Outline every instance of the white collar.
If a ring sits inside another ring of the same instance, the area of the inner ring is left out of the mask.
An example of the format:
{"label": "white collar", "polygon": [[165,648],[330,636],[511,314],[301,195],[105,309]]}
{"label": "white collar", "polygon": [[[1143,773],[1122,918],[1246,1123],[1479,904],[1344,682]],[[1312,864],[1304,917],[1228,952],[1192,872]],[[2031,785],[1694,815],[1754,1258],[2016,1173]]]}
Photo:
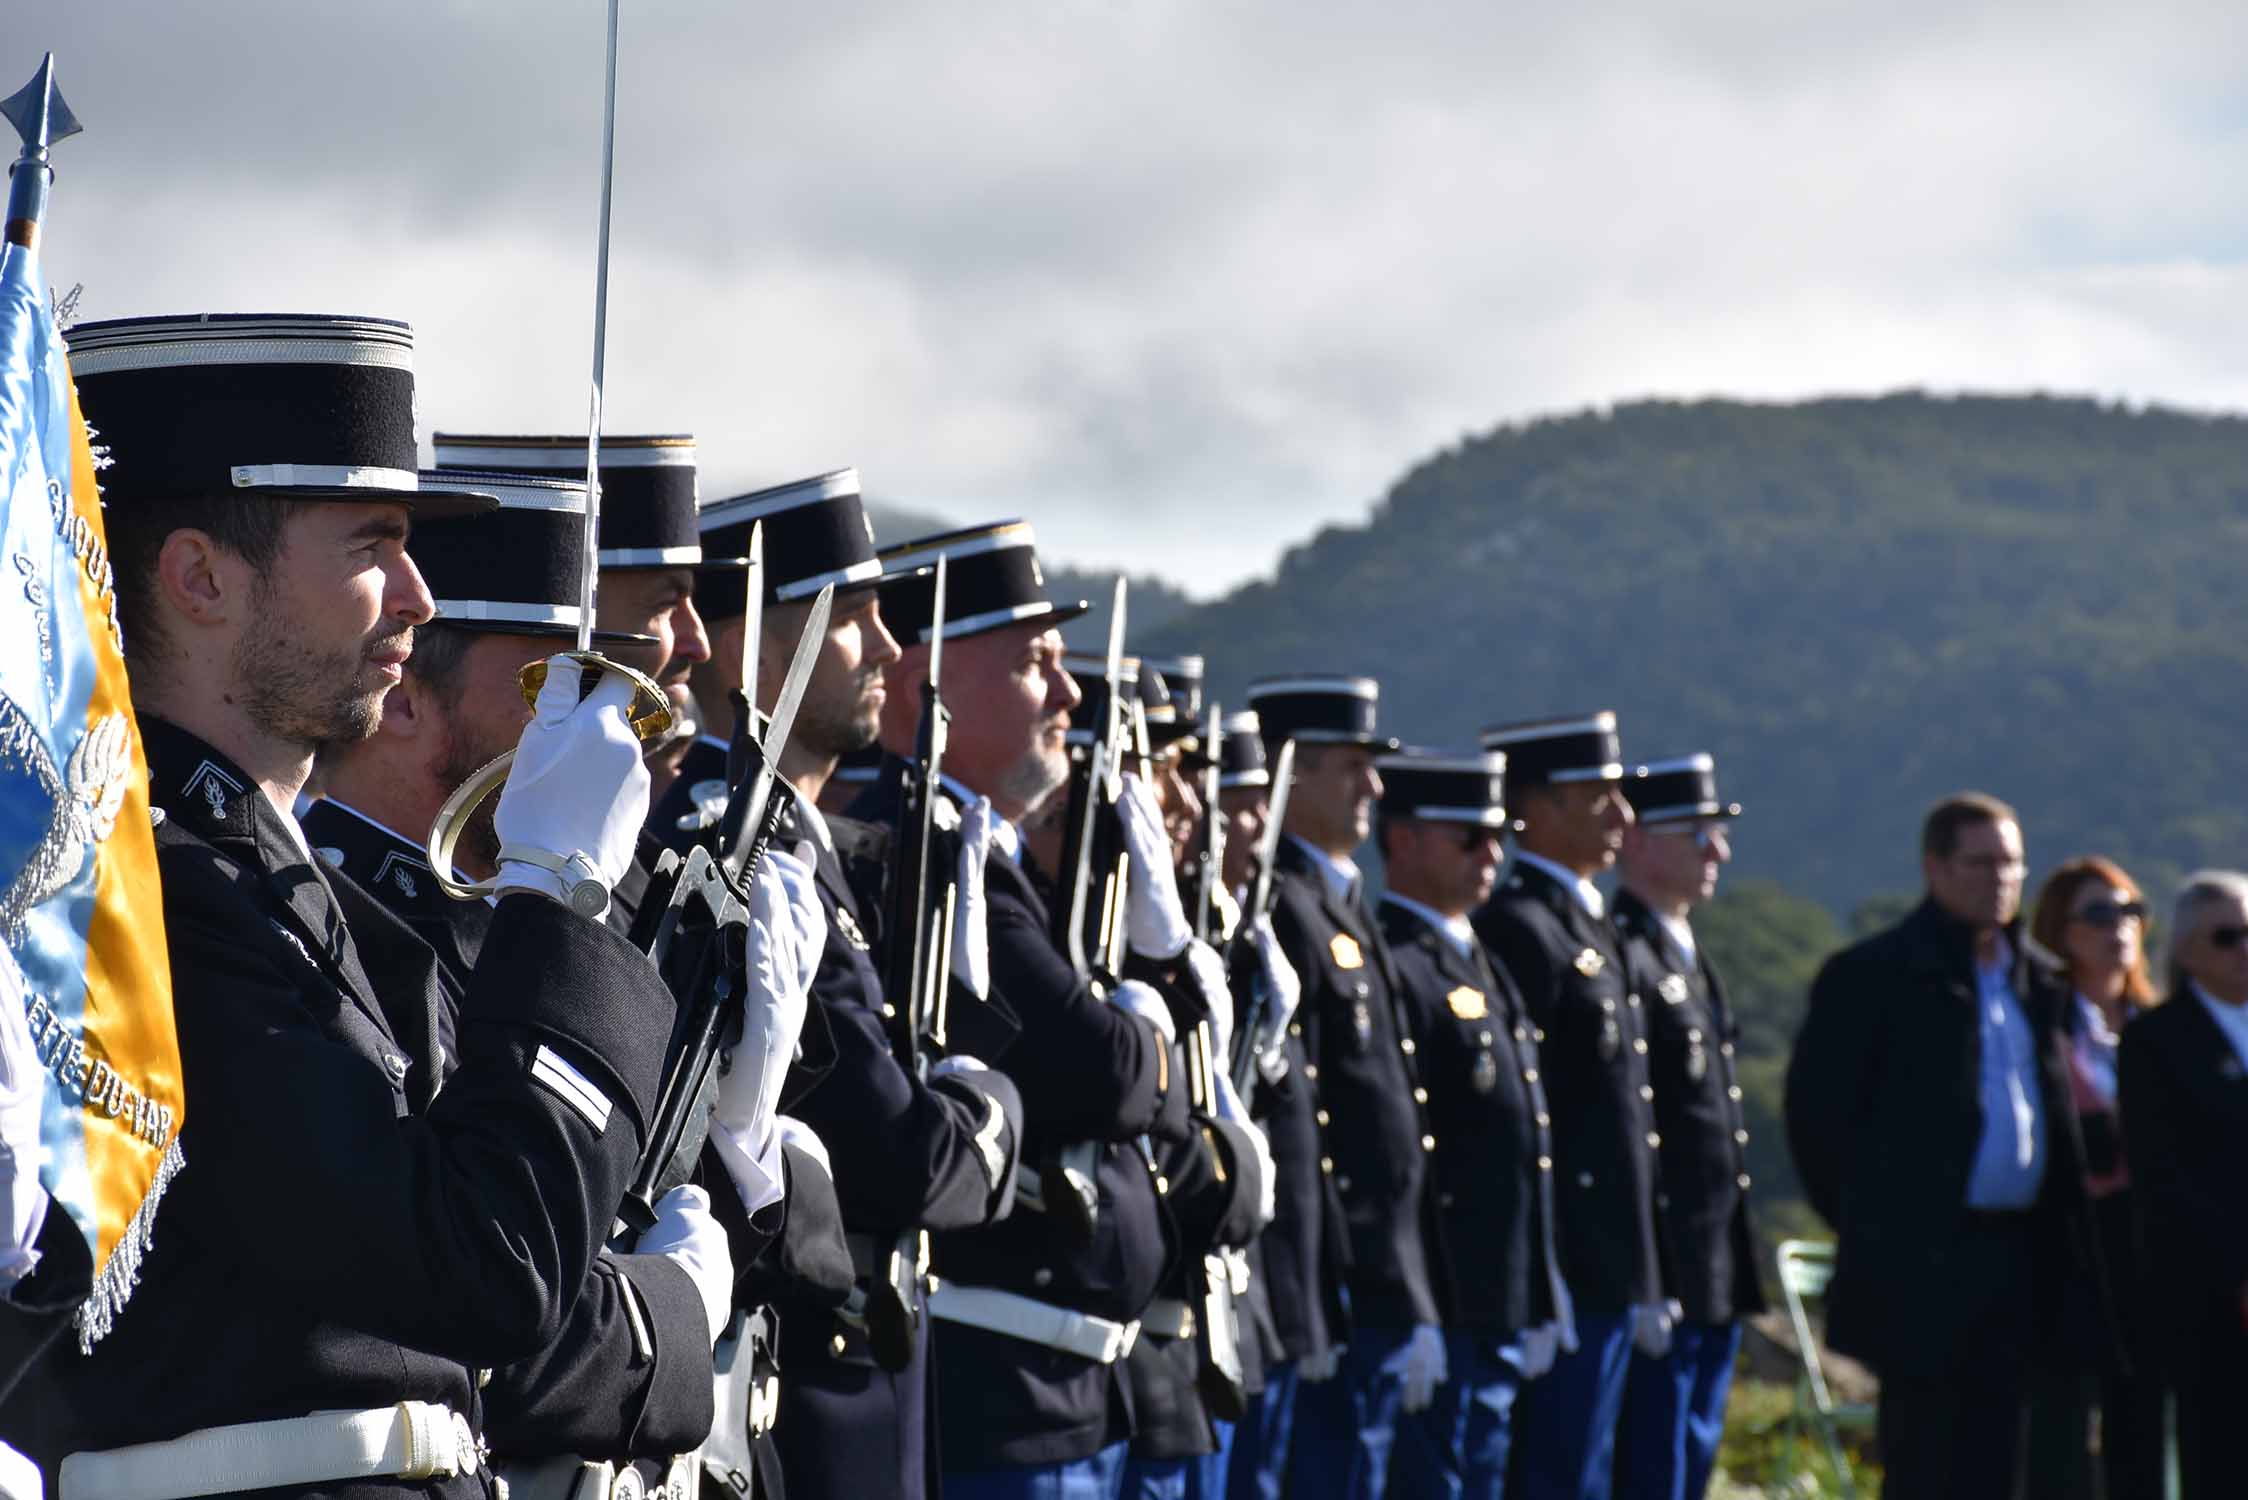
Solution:
{"label": "white collar", "polygon": [[1316,847],[1297,835],[1288,832],[1287,837],[1309,856],[1318,870],[1332,899],[1339,902],[1347,901],[1361,874],[1354,862],[1347,856],[1334,856]]}
{"label": "white collar", "polygon": [[1448,940],[1461,957],[1470,957],[1478,940],[1471,923],[1465,915],[1447,917],[1425,904],[1391,890],[1384,890],[1381,900],[1394,904],[1416,916]]}
{"label": "white collar", "polygon": [[1685,917],[1675,917],[1656,911],[1656,917],[1666,931],[1678,945],[1681,952],[1691,961],[1698,960],[1697,944],[1689,919]]}
{"label": "white collar", "polygon": [[824,816],[813,800],[807,797],[791,783],[784,782],[797,804],[798,810],[806,826],[825,850],[832,854],[835,848],[831,831]]}
{"label": "white collar", "polygon": [[[995,808],[992,813],[990,842],[1014,864],[1021,865],[1022,835],[1018,824],[997,815]],[[947,773],[940,771],[938,777],[940,787],[958,802],[963,813],[983,798]]]}
{"label": "white collar", "polygon": [[1517,846],[1512,852],[1512,858],[1540,870],[1574,893],[1581,908],[1596,921],[1605,917],[1605,898],[1591,880],[1559,865],[1553,861]]}
{"label": "white collar", "polygon": [[331,796],[318,799],[299,798],[298,805],[301,810],[307,810],[316,802],[322,802],[372,827],[420,854],[426,854],[425,845],[418,843],[404,834],[347,803]]}

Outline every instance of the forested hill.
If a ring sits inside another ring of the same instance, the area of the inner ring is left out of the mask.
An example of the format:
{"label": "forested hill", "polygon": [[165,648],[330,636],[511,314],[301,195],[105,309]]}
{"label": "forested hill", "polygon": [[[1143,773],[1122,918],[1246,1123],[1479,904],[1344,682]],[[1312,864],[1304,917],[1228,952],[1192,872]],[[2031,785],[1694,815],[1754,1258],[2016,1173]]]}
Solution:
{"label": "forested hill", "polygon": [[1378,675],[1388,729],[1418,743],[1467,744],[1482,723],[1602,707],[1618,710],[1627,758],[1710,749],[1747,814],[1736,842],[1736,875],[1761,876],[1846,914],[1867,898],[1916,888],[1915,827],[1931,799],[1965,785],[2004,795],[2022,810],[2035,869],[2084,849],[2118,854],[2159,899],[2177,873],[2205,863],[2248,864],[2241,693],[2248,682],[2248,421],[2048,399],[1898,396],[1785,405],[1655,402],[1501,428],[1432,457],[1403,475],[1364,527],[1329,529],[1285,556],[1276,576],[1133,636],[1135,650],[1205,650],[1227,703],[1257,674],[1314,668]]}

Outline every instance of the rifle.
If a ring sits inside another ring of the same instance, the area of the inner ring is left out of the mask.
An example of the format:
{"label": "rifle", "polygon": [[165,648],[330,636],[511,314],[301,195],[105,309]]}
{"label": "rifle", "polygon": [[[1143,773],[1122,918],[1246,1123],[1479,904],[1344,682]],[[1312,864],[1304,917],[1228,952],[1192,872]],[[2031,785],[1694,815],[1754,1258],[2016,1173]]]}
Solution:
{"label": "rifle", "polygon": [[[1220,1420],[1238,1421],[1245,1412],[1247,1399],[1240,1347],[1240,1331],[1234,1291],[1235,1252],[1216,1248],[1202,1255],[1200,1267],[1187,1267],[1189,1290],[1196,1308],[1197,1386],[1212,1414]],[[1216,916],[1215,885],[1222,877],[1223,816],[1218,804],[1219,784],[1220,710],[1213,702],[1206,711],[1202,749],[1208,762],[1202,776],[1204,835],[1198,858],[1196,940],[1209,944]],[[1188,1037],[1187,1069],[1191,1103],[1197,1112],[1214,1119],[1218,1103],[1213,1031],[1206,1005]],[[1137,725],[1143,775],[1148,764],[1143,718]],[[1214,1155],[1215,1143],[1205,1139]]]}
{"label": "rifle", "polygon": [[[1104,673],[1105,699],[1103,717],[1081,759],[1074,753],[1061,863],[1061,895],[1053,914],[1053,937],[1080,977],[1113,989],[1119,981],[1124,957],[1128,866],[1116,804],[1121,791],[1123,656],[1128,581],[1119,576],[1115,584]],[[1058,1148],[1032,1184],[1031,1204],[1059,1218],[1081,1242],[1090,1242],[1097,1222],[1099,1142],[1078,1142]]]}
{"label": "rifle", "polygon": [[[940,553],[936,561],[927,673],[913,764],[904,769],[897,852],[886,895],[887,960],[883,974],[883,994],[892,1014],[890,1041],[905,1070],[925,1081],[933,1054],[945,1051],[953,919],[958,887],[950,878],[932,875],[931,856],[941,769],[949,721],[940,693],[947,587],[947,559]],[[927,1232],[917,1227],[896,1235],[883,1258],[881,1280],[870,1285],[864,1314],[872,1353],[883,1369],[903,1370],[911,1359],[921,1318],[929,1249]]]}
{"label": "rifle", "polygon": [[1219,938],[1217,894],[1223,878],[1225,821],[1219,806],[1221,774],[1219,760],[1223,734],[1219,706],[1213,701],[1207,708],[1202,736],[1202,751],[1207,762],[1202,771],[1200,788],[1204,817],[1203,836],[1197,856],[1196,893],[1193,923],[1197,938],[1215,947]]}
{"label": "rifle", "polygon": [[[1237,935],[1238,942],[1253,942],[1252,925],[1270,913],[1279,842],[1291,789],[1296,743],[1292,738],[1282,744],[1271,766],[1266,818],[1258,844],[1256,863]],[[1240,1019],[1230,1064],[1236,1088],[1245,1101],[1249,1096],[1257,1074],[1257,1058],[1263,1049],[1257,1038],[1266,1025],[1274,1002],[1260,964],[1249,966],[1256,977],[1251,987],[1250,1006]]]}
{"label": "rifle", "polygon": [[793,806],[790,797],[776,794],[779,763],[824,639],[834,595],[830,584],[815,598],[774,708],[761,734],[755,704],[756,655],[761,623],[763,583],[761,526],[752,535],[741,688],[732,696],[736,718],[728,755],[729,801],[713,832],[682,856],[668,850],[658,863],[632,934],[682,1000],[659,1090],[651,1134],[620,1211],[630,1229],[645,1230],[654,1220],[656,1201],[670,1188],[688,1180],[701,1153],[715,1101],[716,1062],[728,1020],[737,1013],[746,988],[749,890],[781,823]]}

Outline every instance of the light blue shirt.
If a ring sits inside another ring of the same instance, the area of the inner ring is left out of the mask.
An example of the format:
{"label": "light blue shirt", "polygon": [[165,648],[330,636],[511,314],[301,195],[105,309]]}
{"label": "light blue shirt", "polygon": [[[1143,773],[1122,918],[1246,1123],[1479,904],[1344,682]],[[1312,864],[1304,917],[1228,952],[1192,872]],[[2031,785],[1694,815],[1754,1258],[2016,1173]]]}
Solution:
{"label": "light blue shirt", "polygon": [[2012,952],[2002,937],[1998,956],[1990,966],[1976,965],[1976,989],[1979,1041],[1979,1094],[1984,1122],[1967,1189],[1967,1206],[1983,1210],[2019,1210],[2035,1205],[2046,1163],[2046,1138],[2034,1035],[2011,980]]}
{"label": "light blue shirt", "polygon": [[2197,982],[2188,980],[2196,999],[2205,1009],[2225,1035],[2239,1057],[2244,1067],[2248,1067],[2248,1006],[2227,1004],[2213,998]]}
{"label": "light blue shirt", "polygon": [[1361,886],[1361,874],[1352,859],[1332,855],[1294,834],[1285,835],[1309,856],[1320,873],[1332,899],[1345,904],[1354,899]]}
{"label": "light blue shirt", "polygon": [[1541,870],[1565,888],[1573,892],[1581,908],[1596,922],[1605,917],[1605,899],[1599,889],[1590,879],[1530,851],[1516,847],[1509,856],[1518,862]]}
{"label": "light blue shirt", "polygon": [[1461,957],[1470,957],[1479,941],[1468,918],[1464,916],[1449,917],[1424,904],[1390,890],[1383,893],[1382,899],[1417,916],[1445,938]]}

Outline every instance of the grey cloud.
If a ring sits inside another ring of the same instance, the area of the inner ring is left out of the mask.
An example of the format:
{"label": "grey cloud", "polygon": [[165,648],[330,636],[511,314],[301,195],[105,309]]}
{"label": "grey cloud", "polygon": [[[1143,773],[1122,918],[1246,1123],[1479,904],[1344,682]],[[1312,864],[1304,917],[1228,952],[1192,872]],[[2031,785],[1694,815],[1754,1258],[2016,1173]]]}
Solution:
{"label": "grey cloud", "polygon": [[[2238,400],[2242,12],[2238,6],[1726,0],[1690,5],[1523,7],[1431,0],[1376,6],[1064,1],[1032,8],[861,2],[780,8],[682,2],[625,9],[610,399],[616,427],[695,427],[720,487],[857,462],[881,492],[956,515],[1028,513],[1057,553],[1167,569],[1204,590],[1268,566],[1286,542],[1363,511],[1426,451],[1498,420],[1645,393],[1783,396],[1906,384],[2056,387],[2200,403]],[[284,0],[33,0],[30,45],[53,47],[88,132],[61,150],[50,268],[89,287],[86,316],[231,305],[391,310],[420,330],[429,420],[566,428],[584,413],[599,94],[599,0],[372,7]]]}

